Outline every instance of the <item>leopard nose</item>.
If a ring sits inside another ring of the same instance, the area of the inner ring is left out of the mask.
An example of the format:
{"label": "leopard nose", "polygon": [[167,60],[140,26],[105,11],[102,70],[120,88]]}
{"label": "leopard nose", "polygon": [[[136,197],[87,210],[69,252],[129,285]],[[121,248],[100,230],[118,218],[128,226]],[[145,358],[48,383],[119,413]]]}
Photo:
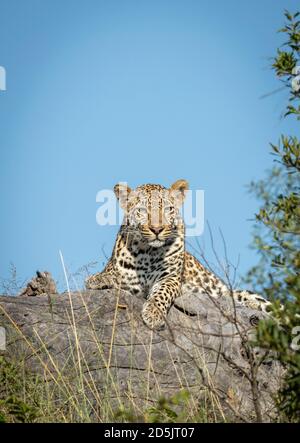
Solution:
{"label": "leopard nose", "polygon": [[150,227],[150,229],[154,234],[158,235],[163,231],[163,227]]}

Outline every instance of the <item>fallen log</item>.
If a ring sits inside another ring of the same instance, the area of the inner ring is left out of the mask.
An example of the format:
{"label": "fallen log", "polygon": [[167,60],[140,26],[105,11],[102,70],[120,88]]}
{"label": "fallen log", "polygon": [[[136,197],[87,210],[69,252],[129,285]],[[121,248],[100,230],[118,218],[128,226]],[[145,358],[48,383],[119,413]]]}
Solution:
{"label": "fallen log", "polygon": [[92,420],[103,420],[103,410],[110,411],[105,416],[107,420],[114,420],[127,410],[136,421],[161,398],[172,398],[179,392],[186,392],[194,415],[207,399],[217,409],[219,420],[242,421],[246,422],[275,420],[276,410],[273,399],[280,386],[283,370],[274,357],[264,354],[264,350],[253,348],[249,343],[259,319],[263,317],[262,313],[237,305],[233,305],[230,297],[216,300],[203,293],[185,294],[176,300],[168,315],[166,329],[158,332],[149,330],[142,322],[141,311],[144,299],[124,292],[103,290],[41,295],[34,297],[0,297],[0,324],[6,331],[6,349],[1,353],[12,361],[25,362],[26,371],[32,374],[39,374],[44,384],[52,387],[57,402],[64,400],[75,405],[79,414],[76,420],[80,421],[80,408],[84,403]]}

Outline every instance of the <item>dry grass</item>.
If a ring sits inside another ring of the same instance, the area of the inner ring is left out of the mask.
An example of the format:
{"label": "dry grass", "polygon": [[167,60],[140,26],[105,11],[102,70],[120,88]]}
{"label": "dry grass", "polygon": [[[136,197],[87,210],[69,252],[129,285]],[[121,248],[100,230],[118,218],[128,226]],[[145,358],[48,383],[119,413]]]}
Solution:
{"label": "dry grass", "polygon": [[[0,309],[13,327],[15,338],[20,344],[16,357],[6,361],[4,352],[0,362],[0,421],[17,422],[144,422],[215,422],[226,421],[225,416],[211,380],[211,385],[203,388],[200,403],[198,398],[184,388],[187,384],[184,372],[176,367],[177,383],[183,388],[174,395],[168,398],[162,396],[163,389],[160,385],[152,365],[152,347],[153,333],[149,331],[150,341],[143,344],[147,357],[147,371],[138,382],[143,385],[144,401],[134,395],[134,384],[137,379],[127,378],[126,399],[121,388],[122,381],[117,378],[114,369],[113,352],[118,312],[119,300],[116,296],[116,302],[109,351],[105,352],[97,334],[92,315],[83,296],[80,297],[90,324],[91,338],[97,349],[95,359],[105,372],[100,392],[95,377],[95,371],[89,367],[85,353],[82,348],[72,302],[69,280],[62,254],[61,256],[62,265],[65,277],[70,306],[68,335],[71,346],[69,354],[65,360],[66,364],[62,366],[57,356],[52,354],[50,343],[44,342],[37,329],[33,328],[34,336],[30,340],[0,304]],[[41,369],[36,376],[26,370],[26,359],[22,358],[22,348],[29,349]],[[158,395],[155,401],[150,395],[149,387],[153,377]],[[134,367],[132,346],[127,346],[128,352]],[[205,362],[202,356],[201,367],[205,372]],[[199,375],[199,386],[202,381]]]}

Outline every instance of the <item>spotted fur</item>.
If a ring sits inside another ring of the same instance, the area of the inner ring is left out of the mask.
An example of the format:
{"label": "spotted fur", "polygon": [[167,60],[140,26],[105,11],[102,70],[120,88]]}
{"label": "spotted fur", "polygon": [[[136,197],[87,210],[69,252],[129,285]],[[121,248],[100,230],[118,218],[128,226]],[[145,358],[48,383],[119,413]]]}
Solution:
{"label": "spotted fur", "polygon": [[160,185],[148,184],[140,186],[133,190],[123,184],[116,185],[114,190],[121,206],[124,210],[124,220],[118,234],[112,255],[103,271],[89,277],[86,281],[86,287],[90,289],[103,289],[114,288],[127,290],[134,294],[142,293],[147,299],[143,306],[142,317],[145,323],[152,328],[159,329],[163,327],[169,309],[176,298],[185,290],[196,291],[202,290],[212,297],[231,296],[238,302],[254,309],[266,310],[270,303],[261,297],[248,291],[230,291],[223,281],[203,266],[195,257],[185,250],[185,227],[179,212],[189,185],[185,180],[178,180],[168,189]]}

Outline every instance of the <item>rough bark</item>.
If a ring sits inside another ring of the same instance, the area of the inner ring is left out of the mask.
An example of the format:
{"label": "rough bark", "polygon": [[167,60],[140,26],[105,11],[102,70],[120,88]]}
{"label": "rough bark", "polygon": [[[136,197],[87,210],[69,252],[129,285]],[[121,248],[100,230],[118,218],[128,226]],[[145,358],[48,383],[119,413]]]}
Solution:
{"label": "rough bark", "polygon": [[13,359],[25,359],[28,370],[32,373],[39,373],[46,382],[53,383],[64,374],[75,380],[78,374],[78,366],[83,377],[84,388],[90,397],[92,403],[106,395],[116,409],[122,402],[126,407],[136,403],[143,409],[155,403],[160,396],[169,397],[183,389],[187,389],[200,404],[205,392],[219,400],[225,415],[230,420],[249,421],[268,421],[274,418],[275,411],[272,396],[278,389],[282,375],[282,369],[276,361],[269,356],[260,363],[263,353],[262,349],[252,351],[247,340],[253,332],[261,313],[239,306],[233,306],[231,298],[216,301],[205,294],[186,294],[179,298],[169,312],[166,330],[152,333],[141,321],[142,298],[131,296],[126,292],[98,291],[84,291],[33,297],[0,297],[0,326],[6,327],[6,350],[4,354]]}

